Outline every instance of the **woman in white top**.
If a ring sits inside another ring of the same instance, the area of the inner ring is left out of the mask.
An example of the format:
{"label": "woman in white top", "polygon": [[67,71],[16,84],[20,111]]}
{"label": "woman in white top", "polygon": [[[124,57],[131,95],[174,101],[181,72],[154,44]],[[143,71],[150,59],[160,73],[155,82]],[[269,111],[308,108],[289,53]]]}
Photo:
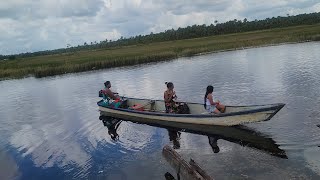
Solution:
{"label": "woman in white top", "polygon": [[218,101],[215,102],[213,96],[213,91],[214,87],[210,85],[207,88],[206,93],[204,99],[204,106],[207,111],[211,113],[214,113],[219,114],[225,112],[225,106]]}

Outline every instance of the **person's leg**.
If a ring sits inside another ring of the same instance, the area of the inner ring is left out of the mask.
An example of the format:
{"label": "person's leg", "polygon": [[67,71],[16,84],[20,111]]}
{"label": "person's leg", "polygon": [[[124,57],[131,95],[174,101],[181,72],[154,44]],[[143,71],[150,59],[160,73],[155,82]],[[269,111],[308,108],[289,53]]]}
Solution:
{"label": "person's leg", "polygon": [[218,107],[212,106],[207,106],[207,108],[206,108],[208,112],[216,114],[220,114],[221,112],[216,108]]}
{"label": "person's leg", "polygon": [[225,111],[225,105],[221,104],[219,104],[218,106],[217,104],[217,109],[222,113],[226,112]]}
{"label": "person's leg", "polygon": [[173,110],[171,106],[166,106],[166,113],[173,113]]}
{"label": "person's leg", "polygon": [[213,113],[218,114],[222,113],[216,108],[215,108],[213,112]]}

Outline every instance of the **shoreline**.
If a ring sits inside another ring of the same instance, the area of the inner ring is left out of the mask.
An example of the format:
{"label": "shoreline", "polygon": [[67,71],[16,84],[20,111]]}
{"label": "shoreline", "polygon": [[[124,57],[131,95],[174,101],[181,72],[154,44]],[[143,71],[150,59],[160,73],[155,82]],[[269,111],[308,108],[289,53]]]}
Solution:
{"label": "shoreline", "polygon": [[147,64],[151,63],[155,63],[167,61],[172,61],[176,60],[180,58],[187,57],[192,57],[206,55],[218,53],[234,51],[242,50],[259,48],[266,47],[278,46],[292,44],[299,44],[311,42],[317,42],[319,41],[309,40],[303,40],[305,41],[289,42],[284,42],[276,44],[276,43],[260,45],[256,46],[246,46],[239,48],[239,47],[227,49],[213,51],[197,53],[198,54],[185,55],[177,56],[173,58],[165,59],[154,61],[146,62],[142,63],[117,66],[111,67],[101,68],[97,69],[94,67],[90,70],[81,71],[77,72],[72,72],[57,74],[47,76],[37,77],[35,75],[31,74],[26,75],[22,77],[12,78],[0,78],[0,81],[12,80],[16,80],[26,78],[32,77],[37,78],[41,78],[57,76],[62,76],[68,74],[72,74],[88,72],[92,72],[100,70],[117,68],[128,67],[139,65]]}
{"label": "shoreline", "polygon": [[[245,47],[237,48],[228,49],[215,51],[199,53],[192,56],[198,56],[212,54],[216,53],[225,52],[241,50],[252,49],[266,47],[279,46],[284,45],[295,44],[299,44],[311,42],[316,42],[318,41],[308,40],[304,40],[306,41],[289,42],[285,42],[277,44],[269,44],[254,46],[249,46]],[[191,56],[184,56],[187,57],[193,57]],[[179,56],[178,58],[180,58]]]}
{"label": "shoreline", "polygon": [[182,57],[190,57],[216,53],[265,47],[320,41],[320,25],[308,25],[285,28],[247,32],[200,38],[145,44],[140,44],[136,46],[125,46],[114,49],[103,49],[74,52],[68,54],[48,55],[4,61],[0,62],[0,81],[14,79],[18,79],[31,76],[37,78],[74,73],[121,67],[157,62],[172,60]]}
{"label": "shoreline", "polygon": [[83,71],[66,73],[51,75],[50,76],[36,77],[35,75],[29,74],[25,76],[17,78],[0,78],[0,82],[3,81],[12,80],[16,80],[33,77],[36,78],[43,78],[47,77],[60,76],[74,74],[79,73],[92,72],[107,69],[119,68],[130,67],[140,65],[148,64],[153,63],[157,63],[167,61],[172,61],[176,60],[180,58],[187,57],[192,57],[206,55],[218,53],[234,51],[242,50],[259,48],[266,47],[278,46],[292,44],[299,44],[311,42],[317,42],[319,41],[308,40],[304,40],[306,41],[291,42],[287,42],[275,44],[268,44],[256,46],[250,46],[238,48],[234,48],[221,50],[206,52],[199,53],[188,56],[178,56],[174,58],[170,59],[165,59],[152,62],[147,62],[138,64],[126,65],[111,67],[95,69],[95,68],[88,70]]}

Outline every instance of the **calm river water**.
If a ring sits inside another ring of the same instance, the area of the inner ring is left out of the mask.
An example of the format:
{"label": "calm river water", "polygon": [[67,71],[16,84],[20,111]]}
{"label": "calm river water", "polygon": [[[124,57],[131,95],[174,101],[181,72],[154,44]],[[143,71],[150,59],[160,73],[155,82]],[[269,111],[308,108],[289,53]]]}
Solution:
{"label": "calm river water", "polygon": [[287,158],[276,156],[271,152],[222,138],[218,140],[219,153],[215,153],[209,144],[207,136],[182,131],[178,141],[180,148],[176,150],[187,159],[192,158],[198,163],[215,179],[290,179],[294,178],[311,179],[320,179],[320,130],[317,126],[320,122],[320,43],[304,43],[218,53],[138,66],[110,69],[37,79],[29,78],[0,82],[0,179],[144,179],[164,179],[164,172],[175,173],[162,155],[162,148],[167,144],[174,146],[174,142],[170,140],[167,129],[123,121],[117,130],[119,136],[118,140],[111,139],[107,129],[99,119],[99,114],[96,102],[100,99],[96,96],[106,80],[111,80],[113,89],[123,95],[143,98],[162,99],[165,88],[164,81],[173,81],[180,101],[201,102],[207,85],[212,83],[215,87],[215,97],[225,104],[234,105],[266,104],[271,103],[286,103],[285,107],[270,121],[246,125],[263,140],[279,145],[278,149],[284,152]]}

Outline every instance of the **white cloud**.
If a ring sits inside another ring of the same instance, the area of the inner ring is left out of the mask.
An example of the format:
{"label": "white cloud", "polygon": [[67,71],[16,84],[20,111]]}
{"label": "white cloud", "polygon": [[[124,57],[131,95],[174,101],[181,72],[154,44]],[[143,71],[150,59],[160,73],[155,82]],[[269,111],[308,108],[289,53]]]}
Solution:
{"label": "white cloud", "polygon": [[113,31],[106,32],[102,32],[100,35],[100,36],[103,41],[103,38],[108,37],[111,39],[119,39],[121,37],[121,33],[119,32],[115,29],[111,30]]}
{"label": "white cloud", "polygon": [[126,37],[153,32],[157,32],[173,28],[183,27],[195,24],[210,24],[215,20],[222,22],[234,19],[242,19],[247,18],[251,20],[275,16],[284,16],[289,13],[291,15],[320,11],[320,2],[316,0],[272,0],[268,1],[244,0],[232,0],[234,1],[220,0],[213,1],[205,0],[191,1],[165,0],[161,1],[149,0],[121,0],[117,1],[113,0],[61,0],[57,1],[45,0],[11,0],[11,1],[0,1],[0,54],[7,54],[50,49],[61,48],[66,47],[67,44],[75,45],[108,39],[117,39],[122,36]]}
{"label": "white cloud", "polygon": [[12,0],[14,1],[0,2],[0,17],[4,18],[4,17],[8,18],[28,20],[31,20],[39,18],[41,19],[49,17],[67,17],[78,16],[76,17],[83,16],[95,16],[98,11],[104,6],[104,2],[100,0],[62,0],[58,1],[44,0],[27,1],[19,0]]}

